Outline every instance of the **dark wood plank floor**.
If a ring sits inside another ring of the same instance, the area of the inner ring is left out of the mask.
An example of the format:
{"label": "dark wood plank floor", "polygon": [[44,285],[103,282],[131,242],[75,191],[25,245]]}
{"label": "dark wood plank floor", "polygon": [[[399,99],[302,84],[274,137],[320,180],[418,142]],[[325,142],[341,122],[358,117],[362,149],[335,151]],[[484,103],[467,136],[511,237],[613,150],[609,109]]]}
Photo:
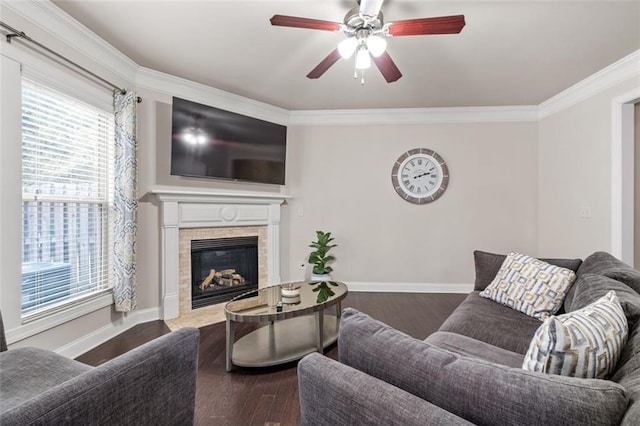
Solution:
{"label": "dark wood plank floor", "polygon": [[[296,368],[296,362],[276,367],[256,369],[236,368],[230,373],[225,372],[225,324],[221,323],[201,328],[196,401],[196,425],[298,425],[300,421]],[[416,338],[423,339],[437,330],[442,323],[467,295],[460,294],[357,293],[352,291],[343,302],[343,307],[353,307],[374,317]],[[90,365],[98,365],[144,343],[170,331],[163,321],[155,321],[139,325],[82,355],[76,359]],[[236,339],[257,327],[250,324],[240,324],[236,329]],[[325,355],[337,359],[338,349],[335,345],[326,351]]]}

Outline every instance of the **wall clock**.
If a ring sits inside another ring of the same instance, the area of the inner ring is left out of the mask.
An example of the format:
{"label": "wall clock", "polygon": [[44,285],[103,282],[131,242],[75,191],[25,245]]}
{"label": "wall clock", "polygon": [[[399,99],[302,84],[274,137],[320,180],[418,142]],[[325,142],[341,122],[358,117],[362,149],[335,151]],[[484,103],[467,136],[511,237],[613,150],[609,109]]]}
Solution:
{"label": "wall clock", "polygon": [[425,204],[436,200],[444,193],[448,185],[449,179],[449,172],[446,164],[442,157],[432,150],[424,148],[417,148],[408,151],[401,155],[393,165],[391,177],[394,188],[399,195],[407,201],[417,204]]}

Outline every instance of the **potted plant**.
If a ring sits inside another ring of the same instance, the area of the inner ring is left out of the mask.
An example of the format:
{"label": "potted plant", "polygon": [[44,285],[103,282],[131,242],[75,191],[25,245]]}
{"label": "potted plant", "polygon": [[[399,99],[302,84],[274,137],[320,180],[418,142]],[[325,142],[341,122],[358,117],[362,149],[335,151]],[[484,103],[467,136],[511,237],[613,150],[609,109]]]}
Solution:
{"label": "potted plant", "polygon": [[335,260],[334,256],[327,253],[333,248],[338,245],[330,243],[335,239],[331,237],[331,232],[316,231],[317,239],[308,246],[314,249],[310,254],[308,260],[309,263],[313,264],[312,276],[311,281],[326,281],[331,279],[330,274],[333,270],[333,268],[327,264]]}

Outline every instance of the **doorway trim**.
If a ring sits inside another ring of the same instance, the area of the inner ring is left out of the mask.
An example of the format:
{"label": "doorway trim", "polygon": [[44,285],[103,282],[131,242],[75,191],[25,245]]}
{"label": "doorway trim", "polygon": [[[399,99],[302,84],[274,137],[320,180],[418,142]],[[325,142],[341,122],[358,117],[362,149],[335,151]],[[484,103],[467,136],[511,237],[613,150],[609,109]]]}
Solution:
{"label": "doorway trim", "polygon": [[640,101],[640,87],[612,99],[611,178],[611,253],[626,263],[633,265],[634,261],[634,144],[635,124],[634,105]]}

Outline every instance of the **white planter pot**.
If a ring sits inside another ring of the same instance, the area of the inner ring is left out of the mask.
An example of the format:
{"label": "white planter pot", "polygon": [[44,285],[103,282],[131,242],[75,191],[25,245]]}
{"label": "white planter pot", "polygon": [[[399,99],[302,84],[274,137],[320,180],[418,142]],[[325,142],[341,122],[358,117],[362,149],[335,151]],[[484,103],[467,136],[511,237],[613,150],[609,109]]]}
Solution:
{"label": "white planter pot", "polygon": [[332,279],[331,278],[330,274],[320,274],[320,275],[311,273],[313,274],[311,276],[311,280],[312,282],[323,281],[329,281]]}

